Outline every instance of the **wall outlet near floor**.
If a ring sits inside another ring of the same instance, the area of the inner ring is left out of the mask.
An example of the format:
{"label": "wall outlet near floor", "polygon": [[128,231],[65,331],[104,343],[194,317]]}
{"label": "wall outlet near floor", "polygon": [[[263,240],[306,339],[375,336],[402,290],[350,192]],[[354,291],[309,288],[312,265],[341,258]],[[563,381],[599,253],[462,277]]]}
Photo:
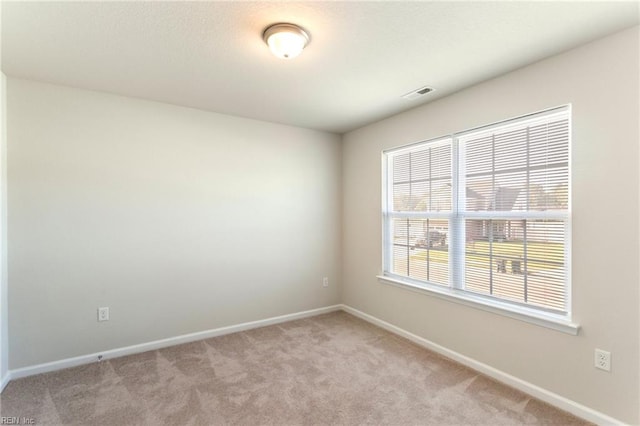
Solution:
{"label": "wall outlet near floor", "polygon": [[329,281],[328,277],[323,277],[322,283],[323,287],[328,287],[329,285]]}
{"label": "wall outlet near floor", "polygon": [[610,352],[595,348],[595,357],[594,364],[596,368],[606,371],[611,371],[611,354]]}
{"label": "wall outlet near floor", "polygon": [[108,321],[109,319],[109,307],[99,307],[98,310],[98,321]]}

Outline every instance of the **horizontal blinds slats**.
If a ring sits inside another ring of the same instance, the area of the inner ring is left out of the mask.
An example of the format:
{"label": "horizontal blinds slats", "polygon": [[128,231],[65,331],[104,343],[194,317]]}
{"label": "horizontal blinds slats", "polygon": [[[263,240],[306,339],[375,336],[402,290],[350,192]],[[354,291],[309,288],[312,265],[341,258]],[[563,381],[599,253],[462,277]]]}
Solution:
{"label": "horizontal blinds slats", "polygon": [[449,265],[448,242],[449,220],[427,219],[423,220],[407,219],[393,219],[391,223],[392,227],[392,242],[393,246],[392,273],[414,279],[446,286],[449,285]]}
{"label": "horizontal blinds slats", "polygon": [[569,107],[563,106],[554,109],[531,114],[516,118],[468,130],[462,132],[458,132],[454,135],[463,142],[469,135],[473,135],[474,138],[483,136],[510,132],[514,129],[521,128],[523,124],[531,126],[535,126],[539,124],[543,124],[554,121],[559,117],[564,119],[570,115]]}
{"label": "horizontal blinds slats", "polygon": [[533,304],[556,310],[563,310],[565,305],[565,225],[563,221],[525,220],[510,221],[488,220],[469,220],[465,222],[466,234],[464,271],[467,291],[504,298],[523,303]]}
{"label": "horizontal blinds slats", "polygon": [[448,139],[448,142],[397,154],[392,157],[393,179],[391,183],[392,203],[392,210],[397,212],[410,211],[435,212],[450,211],[452,207],[452,141]]}
{"label": "horizontal blinds slats", "polygon": [[[454,266],[464,272],[465,287],[468,291],[560,311],[566,307],[565,223],[566,217],[558,214],[568,209],[569,159],[569,117],[565,114],[542,119],[536,118],[534,123],[524,121],[506,130],[498,128],[492,133],[485,130],[465,135],[460,141],[463,160],[461,164],[461,180],[467,189],[467,195],[461,204],[465,212],[486,212],[489,217],[482,219],[466,219],[464,228],[466,237],[464,264]],[[544,212],[550,219],[534,219],[532,212]],[[510,212],[522,218],[499,218],[501,213]]]}
{"label": "horizontal blinds slats", "polygon": [[463,153],[462,173],[468,192],[472,191],[473,197],[466,196],[466,210],[509,211],[550,210],[566,210],[568,206],[568,152],[569,125],[567,116],[555,116],[546,122],[531,126],[524,122],[520,128],[515,128],[507,132],[497,132],[491,135],[483,131],[477,135],[469,134],[460,142]]}
{"label": "horizontal blinds slats", "polygon": [[[387,199],[388,210],[384,215],[390,241],[389,272],[415,280],[446,286],[454,286],[470,292],[554,311],[565,311],[567,306],[567,223],[569,216],[569,156],[570,118],[568,109],[560,109],[455,135],[453,139],[444,139],[387,152],[389,169]],[[460,259],[459,264],[453,265],[454,277],[460,277],[462,283],[450,283],[449,259]],[[453,153],[458,151],[457,170],[453,170]],[[458,211],[453,211],[453,193],[458,197]],[[449,232],[462,232],[455,238]],[[450,241],[461,241],[454,246],[449,245]]]}

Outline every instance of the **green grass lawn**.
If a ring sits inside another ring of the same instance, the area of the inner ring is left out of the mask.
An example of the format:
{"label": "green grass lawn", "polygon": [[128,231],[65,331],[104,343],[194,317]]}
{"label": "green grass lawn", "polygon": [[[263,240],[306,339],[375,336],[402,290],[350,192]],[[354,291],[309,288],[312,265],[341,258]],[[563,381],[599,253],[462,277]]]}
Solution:
{"label": "green grass lawn", "polygon": [[[467,265],[471,265],[480,268],[490,268],[489,261],[490,247],[493,251],[493,258],[504,259],[508,261],[522,259],[524,258],[524,245],[522,241],[499,242],[494,242],[491,246],[488,241],[474,241],[476,242],[467,243],[465,256]],[[527,272],[532,273],[543,271],[553,271],[564,267],[564,249],[562,243],[544,242],[529,242],[527,245],[527,253],[528,257]],[[429,259],[431,262],[448,263],[448,250],[435,248],[429,250]],[[427,250],[416,249],[411,256],[412,260],[426,260],[427,254]]]}

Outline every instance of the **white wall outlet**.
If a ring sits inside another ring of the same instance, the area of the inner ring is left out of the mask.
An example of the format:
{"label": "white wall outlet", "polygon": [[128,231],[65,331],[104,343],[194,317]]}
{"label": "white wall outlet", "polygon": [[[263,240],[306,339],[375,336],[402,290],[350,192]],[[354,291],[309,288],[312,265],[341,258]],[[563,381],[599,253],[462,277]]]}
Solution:
{"label": "white wall outlet", "polygon": [[323,277],[322,283],[323,287],[328,287],[329,285],[329,281],[328,277]]}
{"label": "white wall outlet", "polygon": [[610,352],[595,348],[595,357],[594,364],[596,368],[606,371],[611,371],[611,354]]}
{"label": "white wall outlet", "polygon": [[108,321],[109,319],[109,307],[99,307],[98,310],[98,321]]}

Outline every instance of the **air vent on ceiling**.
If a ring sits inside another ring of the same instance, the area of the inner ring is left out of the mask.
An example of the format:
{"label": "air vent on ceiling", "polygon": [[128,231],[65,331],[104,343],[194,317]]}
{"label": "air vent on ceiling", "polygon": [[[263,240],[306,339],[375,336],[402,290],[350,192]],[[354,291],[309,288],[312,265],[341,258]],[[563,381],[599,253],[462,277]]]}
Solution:
{"label": "air vent on ceiling", "polygon": [[428,93],[433,91],[435,89],[426,86],[410,92],[402,96],[404,98],[410,100],[416,99]]}

